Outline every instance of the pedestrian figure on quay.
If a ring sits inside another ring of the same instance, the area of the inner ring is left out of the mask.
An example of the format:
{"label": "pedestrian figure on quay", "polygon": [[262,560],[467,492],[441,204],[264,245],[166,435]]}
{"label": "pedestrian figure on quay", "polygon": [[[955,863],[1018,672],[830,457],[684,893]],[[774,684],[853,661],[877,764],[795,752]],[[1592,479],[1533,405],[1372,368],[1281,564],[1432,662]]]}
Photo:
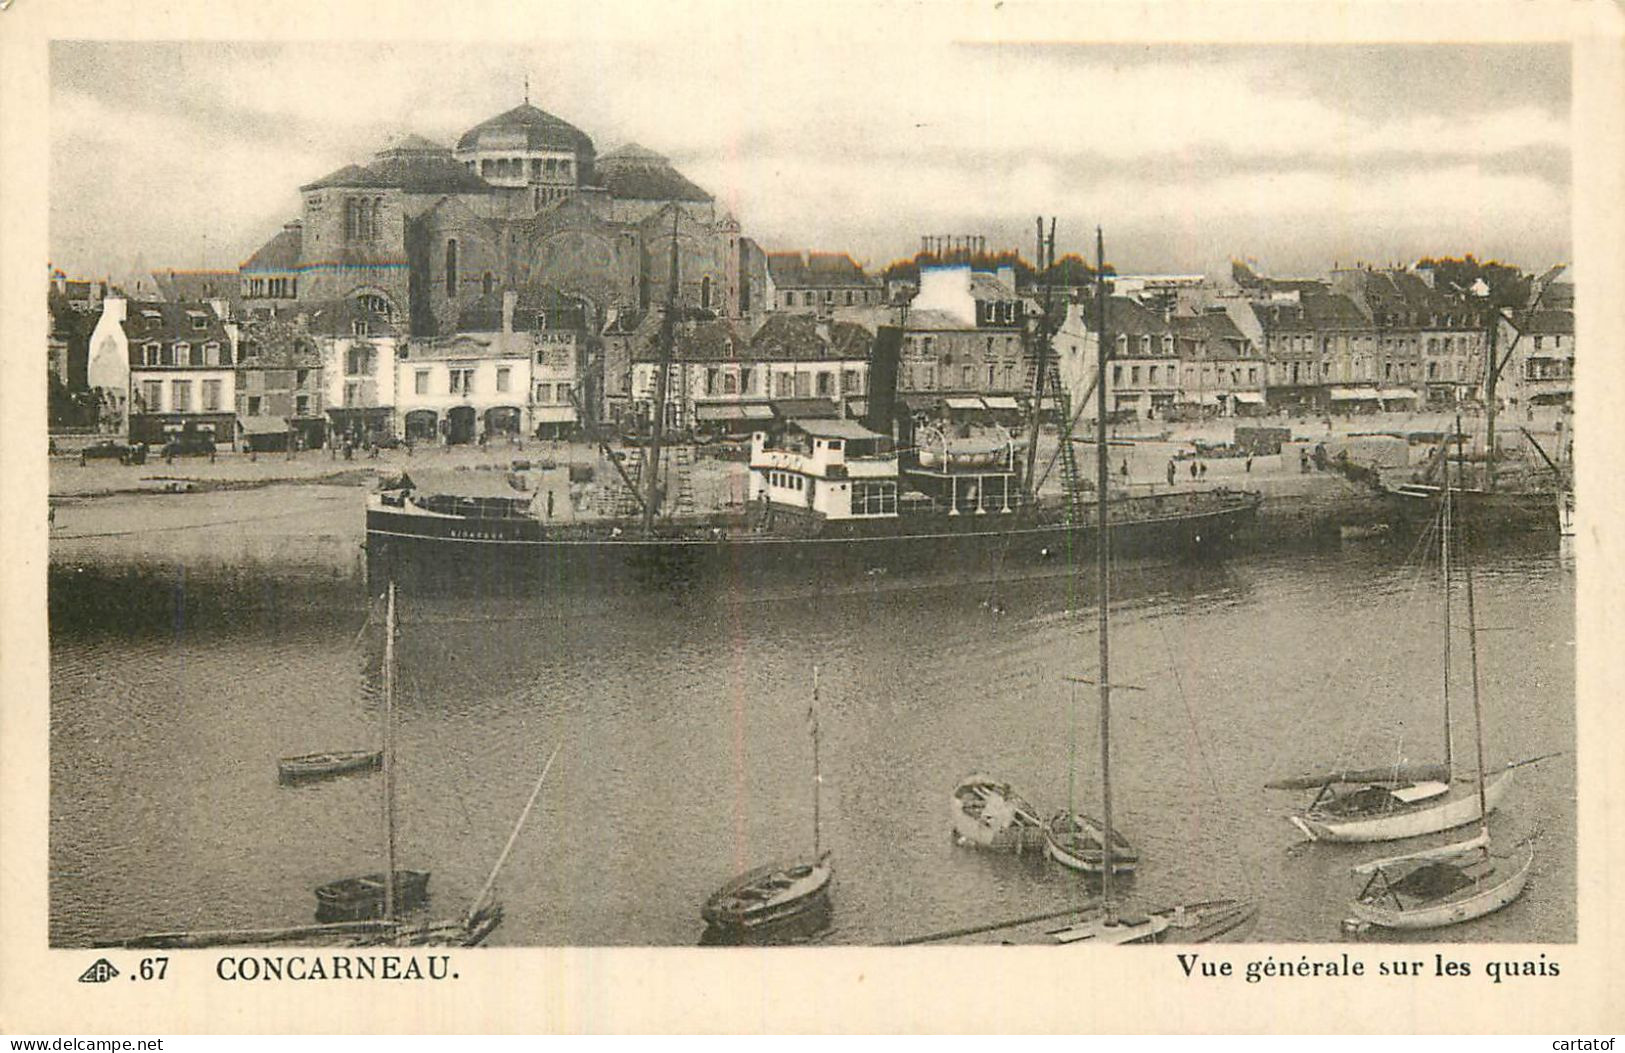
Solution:
{"label": "pedestrian figure on quay", "polygon": [[1251,469],[1253,462],[1252,456],[1247,456],[1245,463],[1245,469],[1246,473],[1250,474]]}
{"label": "pedestrian figure on quay", "polygon": [[1125,458],[1122,463],[1121,468],[1121,475],[1126,479],[1129,477],[1129,464],[1127,459]]}
{"label": "pedestrian figure on quay", "polygon": [[1166,474],[1168,483],[1171,486],[1175,483],[1176,469],[1174,460],[1171,457],[1167,464]]}
{"label": "pedestrian figure on quay", "polygon": [[1206,468],[1205,462],[1198,462],[1199,474],[1201,478],[1205,479],[1207,469]]}
{"label": "pedestrian figure on quay", "polygon": [[1189,470],[1191,478],[1195,480],[1198,473],[1198,462],[1192,460]]}
{"label": "pedestrian figure on quay", "polygon": [[555,501],[554,491],[549,489],[547,493],[546,510],[547,508],[547,518],[552,519],[554,515]]}

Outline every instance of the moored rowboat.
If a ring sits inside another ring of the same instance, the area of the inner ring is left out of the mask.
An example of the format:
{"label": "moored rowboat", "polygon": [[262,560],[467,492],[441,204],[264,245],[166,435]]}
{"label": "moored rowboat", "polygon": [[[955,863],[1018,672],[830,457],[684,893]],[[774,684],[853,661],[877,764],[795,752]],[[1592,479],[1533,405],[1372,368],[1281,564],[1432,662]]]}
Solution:
{"label": "moored rowboat", "polygon": [[707,900],[702,909],[702,917],[712,927],[723,930],[751,930],[787,920],[820,907],[827,909],[833,871],[827,853],[816,860],[770,864],[742,874],[722,887]]}
{"label": "moored rowboat", "polygon": [[[319,921],[348,921],[385,917],[386,874],[376,873],[337,880],[318,887],[315,891],[318,904],[316,915]],[[399,869],[394,872],[393,900],[396,911],[410,910],[425,903],[428,897],[427,886],[430,875],[425,871]]]}
{"label": "moored rowboat", "polygon": [[1015,851],[1040,847],[1044,841],[1044,826],[1035,809],[1007,784],[980,773],[965,777],[956,787],[950,799],[950,814],[956,840],[985,849]]}
{"label": "moored rowboat", "polygon": [[[1046,855],[1061,865],[1090,874],[1098,874],[1104,869],[1103,833],[1099,822],[1083,813],[1058,813],[1045,827],[1044,834]],[[1138,865],[1138,854],[1121,834],[1113,830],[1112,870],[1115,874],[1132,873]]]}
{"label": "moored rowboat", "polygon": [[278,762],[279,779],[284,782],[301,781],[354,771],[379,769],[382,765],[382,750],[352,750],[348,751],[329,751],[284,758]]}

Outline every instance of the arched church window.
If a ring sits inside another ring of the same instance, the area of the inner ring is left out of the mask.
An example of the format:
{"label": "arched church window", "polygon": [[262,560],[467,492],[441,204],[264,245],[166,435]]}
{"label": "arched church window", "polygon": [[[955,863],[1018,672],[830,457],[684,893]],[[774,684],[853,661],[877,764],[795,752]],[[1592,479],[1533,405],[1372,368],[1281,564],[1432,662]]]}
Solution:
{"label": "arched church window", "polygon": [[488,296],[493,292],[494,286],[494,277],[492,273],[488,271],[484,273],[482,280],[482,290],[483,294]]}
{"label": "arched church window", "polygon": [[455,298],[457,291],[457,263],[458,245],[456,239],[448,239],[446,244],[444,268],[445,274],[445,295],[450,298]]}
{"label": "arched church window", "polygon": [[701,288],[701,301],[700,305],[701,309],[706,310],[710,309],[711,303],[711,292],[712,284],[710,276],[706,276],[702,279]]}

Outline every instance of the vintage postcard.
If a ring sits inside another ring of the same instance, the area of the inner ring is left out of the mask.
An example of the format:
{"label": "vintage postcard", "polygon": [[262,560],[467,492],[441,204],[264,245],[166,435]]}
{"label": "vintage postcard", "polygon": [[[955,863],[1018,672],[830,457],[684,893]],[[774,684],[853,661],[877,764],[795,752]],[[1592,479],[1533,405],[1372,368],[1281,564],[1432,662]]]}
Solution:
{"label": "vintage postcard", "polygon": [[1612,625],[1621,261],[1623,20],[1613,4],[1040,4],[365,5],[280,12],[249,4],[54,7],[16,0],[1,8],[5,345],[4,869],[0,1028],[12,1033],[248,1031],[1606,1031],[1619,1023]]}

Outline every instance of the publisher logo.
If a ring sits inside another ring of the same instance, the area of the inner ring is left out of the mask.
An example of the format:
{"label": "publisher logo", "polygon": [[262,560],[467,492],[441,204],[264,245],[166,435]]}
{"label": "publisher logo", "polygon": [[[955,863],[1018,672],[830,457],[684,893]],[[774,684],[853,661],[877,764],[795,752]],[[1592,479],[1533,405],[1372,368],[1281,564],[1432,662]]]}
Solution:
{"label": "publisher logo", "polygon": [[118,976],[119,972],[106,958],[100,958],[78,977],[80,983],[105,983]]}

